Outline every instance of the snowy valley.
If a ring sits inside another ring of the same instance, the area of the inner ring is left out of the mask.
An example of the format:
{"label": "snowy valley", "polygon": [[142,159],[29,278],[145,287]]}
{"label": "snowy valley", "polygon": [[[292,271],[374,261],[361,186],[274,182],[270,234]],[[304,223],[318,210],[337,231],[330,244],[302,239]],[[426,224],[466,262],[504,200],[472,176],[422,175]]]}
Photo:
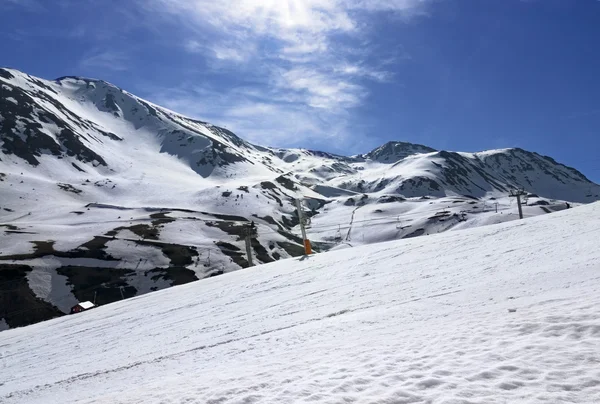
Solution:
{"label": "snowy valley", "polygon": [[267,264],[121,301],[78,314],[0,333],[0,401],[7,404],[86,403],[214,403],[430,403],[434,404],[547,403],[600,403],[600,248],[600,204],[596,203],[549,215],[466,230],[371,245]]}
{"label": "snowy valley", "polygon": [[[539,154],[515,148],[471,153],[443,151],[409,143],[390,142],[370,152],[354,156],[341,156],[319,151],[265,147],[248,143],[228,130],[169,111],[103,81],[69,76],[49,82],[15,70],[0,69],[0,320],[0,330],[17,327],[63,315],[78,301],[93,300],[100,305],[248,267],[243,238],[250,221],[257,225],[257,237],[251,242],[254,263],[268,263],[304,254],[294,200],[303,197],[311,225],[307,232],[317,253],[513,221],[518,218],[516,201],[508,196],[512,189],[523,189],[527,195],[524,216],[530,217],[558,211],[600,200],[600,187],[576,170]],[[237,276],[252,277],[256,271]]]}

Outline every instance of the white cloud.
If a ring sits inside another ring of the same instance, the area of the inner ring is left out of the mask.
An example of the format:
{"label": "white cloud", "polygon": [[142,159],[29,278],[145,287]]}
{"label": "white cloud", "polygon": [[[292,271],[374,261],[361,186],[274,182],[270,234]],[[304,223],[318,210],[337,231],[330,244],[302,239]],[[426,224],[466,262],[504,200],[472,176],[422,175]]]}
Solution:
{"label": "white cloud", "polygon": [[190,40],[184,43],[184,48],[189,52],[193,53],[197,52],[201,52],[204,48],[199,41],[194,40]]}
{"label": "white cloud", "polygon": [[251,58],[255,51],[253,44],[246,44],[246,46],[233,42],[226,43],[226,42],[216,44],[209,42],[202,43],[193,39],[185,42],[183,46],[186,51],[192,53],[200,53],[213,58],[218,61],[241,62],[246,62]]}
{"label": "white cloud", "polygon": [[0,10],[3,6],[13,6],[20,7],[28,11],[39,12],[46,10],[42,4],[42,3],[37,0],[3,0],[4,4],[0,3]]}
{"label": "white cloud", "polygon": [[306,95],[306,103],[313,108],[321,108],[333,110],[349,108],[357,106],[365,90],[360,86],[340,79],[336,76],[313,69],[304,67],[305,68],[293,68],[284,72],[281,76],[278,86],[283,89],[295,91]]}
{"label": "white cloud", "polygon": [[104,51],[94,50],[82,59],[79,64],[80,67],[86,69],[105,69],[119,71],[127,70],[129,61],[128,57],[124,52],[110,51]]}
{"label": "white cloud", "polygon": [[383,82],[387,81],[391,78],[392,74],[386,71],[357,64],[344,63],[334,68],[334,71],[343,75],[351,77],[365,77],[379,82]]}
{"label": "white cloud", "polygon": [[313,35],[321,35],[333,32],[348,32],[357,29],[357,17],[352,13],[363,11],[375,12],[382,11],[389,11],[413,15],[422,11],[427,0],[217,0],[145,0],[150,2],[154,9],[158,7],[168,12],[185,15],[196,20],[197,24],[210,25],[220,30],[234,30],[240,27],[254,33],[292,41],[300,32]]}
{"label": "white cloud", "polygon": [[[351,123],[350,109],[363,105],[368,96],[366,81],[383,82],[390,80],[389,55],[376,54],[362,39],[365,35],[365,17],[374,13],[394,13],[408,17],[423,13],[426,0],[139,0],[141,5],[152,14],[173,16],[187,29],[188,37],[183,46],[189,52],[202,55],[209,59],[208,63],[219,68],[243,68],[240,74],[246,74],[249,68],[254,68],[254,75],[261,75],[260,83],[242,89],[245,93],[240,95],[240,88],[228,88],[227,105],[220,102],[208,104],[203,101],[195,104],[192,99],[198,92],[186,92],[181,105],[191,102],[196,106],[195,111],[203,110],[199,117],[209,120],[213,117],[221,122],[230,122],[243,138],[265,130],[275,140],[276,133],[287,142],[291,123],[298,126],[303,134],[312,129],[315,133],[340,136]],[[215,99],[222,101],[224,89],[204,89]],[[217,112],[215,105],[220,105],[223,109]],[[172,98],[170,108],[176,109]]]}
{"label": "white cloud", "polygon": [[288,103],[284,99],[261,93],[255,89],[237,88],[227,94],[200,88],[184,85],[180,88],[163,91],[149,96],[151,100],[172,110],[222,126],[234,131],[245,139],[258,144],[269,146],[301,146],[306,147],[308,143],[319,143],[324,144],[334,137],[339,140],[345,136],[347,125],[343,118],[345,112],[339,111],[335,113],[308,110],[299,103]]}
{"label": "white cloud", "polygon": [[212,50],[216,58],[220,60],[233,61],[237,61],[239,62],[247,60],[250,56],[248,51],[243,50],[234,46],[229,47],[227,46],[213,46]]}

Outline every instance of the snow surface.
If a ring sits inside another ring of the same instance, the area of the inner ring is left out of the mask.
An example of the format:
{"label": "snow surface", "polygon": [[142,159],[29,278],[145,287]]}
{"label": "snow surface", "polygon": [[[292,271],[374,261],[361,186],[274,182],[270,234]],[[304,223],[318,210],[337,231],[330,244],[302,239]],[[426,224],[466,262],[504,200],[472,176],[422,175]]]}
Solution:
{"label": "snow surface", "polygon": [[600,203],[531,219],[368,246],[268,264],[114,303],[86,312],[0,333],[2,377],[0,385],[0,403],[68,403],[423,403],[600,403]]}

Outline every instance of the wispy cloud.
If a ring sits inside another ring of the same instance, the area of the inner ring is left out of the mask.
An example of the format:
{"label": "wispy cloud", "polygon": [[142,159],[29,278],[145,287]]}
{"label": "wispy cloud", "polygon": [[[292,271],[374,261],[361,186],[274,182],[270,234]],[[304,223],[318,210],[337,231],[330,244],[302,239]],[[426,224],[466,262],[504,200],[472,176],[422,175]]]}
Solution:
{"label": "wispy cloud", "polygon": [[346,139],[348,131],[347,112],[342,109],[326,110],[316,108],[306,107],[298,97],[273,90],[255,87],[239,87],[227,92],[221,92],[214,88],[196,87],[187,83],[178,88],[157,90],[148,96],[153,101],[170,109],[188,116],[199,118],[235,131],[246,139],[257,144],[272,146],[306,147],[307,143],[318,144]]}
{"label": "wispy cloud", "polygon": [[[234,86],[227,89],[208,87],[191,89],[183,85],[176,97],[161,97],[174,109],[194,105],[195,116],[229,123],[240,135],[266,139],[259,133],[269,133],[269,138],[277,144],[288,142],[291,134],[300,133],[308,137],[343,136],[351,121],[351,110],[363,104],[368,98],[368,82],[386,82],[394,76],[388,69],[391,63],[401,60],[384,55],[377,55],[362,41],[369,29],[368,18],[374,14],[397,15],[408,18],[425,13],[426,0],[147,0],[140,1],[139,5],[155,18],[175,18],[181,26],[186,27],[187,38],[179,44],[188,52],[201,55],[222,69],[243,69],[243,74],[251,70],[256,82],[242,87]],[[208,104],[206,98],[213,100]]]}
{"label": "wispy cloud", "polygon": [[585,117],[596,116],[600,116],[600,109],[597,109],[593,110],[587,110],[574,112],[564,116],[565,119],[577,119]]}
{"label": "wispy cloud", "polygon": [[78,66],[83,69],[103,69],[117,71],[123,71],[128,69],[129,59],[127,55],[123,52],[108,50],[103,51],[99,50],[95,50],[82,58]]}
{"label": "wispy cloud", "polygon": [[3,0],[0,4],[0,11],[4,7],[19,7],[27,11],[38,12],[44,11],[46,10],[41,1],[35,0]]}

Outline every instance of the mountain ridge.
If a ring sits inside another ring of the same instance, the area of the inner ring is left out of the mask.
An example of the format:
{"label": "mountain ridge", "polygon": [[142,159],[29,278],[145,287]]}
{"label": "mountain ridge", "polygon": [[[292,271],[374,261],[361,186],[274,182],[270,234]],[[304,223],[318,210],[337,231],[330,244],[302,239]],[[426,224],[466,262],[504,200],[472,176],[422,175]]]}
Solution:
{"label": "mountain ridge", "polygon": [[[365,153],[347,156],[318,150],[304,149],[295,149],[298,150],[305,150],[315,155],[330,158],[336,158],[354,162],[361,159],[367,160],[368,159],[376,160],[380,155],[400,158],[405,157],[410,155],[431,152],[443,152],[454,153],[450,150],[438,150],[424,145],[396,140],[391,140]],[[207,122],[186,117],[173,111],[170,111],[153,103],[142,99],[105,80],[73,75],[68,75],[52,80],[62,86],[62,82],[71,80],[82,81],[86,83],[100,83],[136,99],[144,105],[149,107],[148,112],[154,115],[155,113],[154,108],[158,108],[190,121],[209,126],[223,132],[228,132],[229,135],[235,137],[238,142],[263,149],[274,150],[295,150],[291,149],[274,148],[257,145],[244,141],[236,135],[224,128],[210,124]],[[0,67],[0,70],[5,72],[4,78],[7,78],[6,73],[11,75],[15,73],[25,75],[39,84],[41,79],[33,77],[14,69]],[[491,150],[484,150],[480,152],[473,152],[473,154],[495,152],[503,152],[511,150],[532,153],[518,147],[507,148]],[[555,164],[559,164],[575,172],[584,178],[589,181],[584,175],[572,167],[569,167],[557,162],[549,156],[544,156],[534,153],[539,156],[550,160]],[[413,151],[408,153],[401,152],[401,157],[394,153],[390,153],[390,148],[404,148],[413,149]],[[109,97],[109,103],[116,105]],[[392,161],[393,164],[398,161]]]}
{"label": "mountain ridge", "polygon": [[[400,141],[391,141],[362,155],[344,156],[315,150],[274,148],[252,144],[227,129],[165,109],[102,80],[68,76],[50,82],[14,70],[0,69],[0,286],[4,280],[17,292],[5,290],[7,303],[0,317],[10,328],[68,312],[71,304],[96,297],[101,304],[250,266],[243,241],[248,223],[255,222],[258,236],[250,242],[253,263],[265,263],[304,254],[295,200],[305,198],[305,213],[312,223],[308,233],[316,252],[505,222],[517,219],[515,201],[507,195],[512,188],[523,188],[528,195],[524,213],[529,217],[564,209],[568,206],[600,200],[600,187],[575,169],[524,149],[503,149],[473,153],[446,151]],[[15,314],[22,305],[28,310],[26,318]]]}

